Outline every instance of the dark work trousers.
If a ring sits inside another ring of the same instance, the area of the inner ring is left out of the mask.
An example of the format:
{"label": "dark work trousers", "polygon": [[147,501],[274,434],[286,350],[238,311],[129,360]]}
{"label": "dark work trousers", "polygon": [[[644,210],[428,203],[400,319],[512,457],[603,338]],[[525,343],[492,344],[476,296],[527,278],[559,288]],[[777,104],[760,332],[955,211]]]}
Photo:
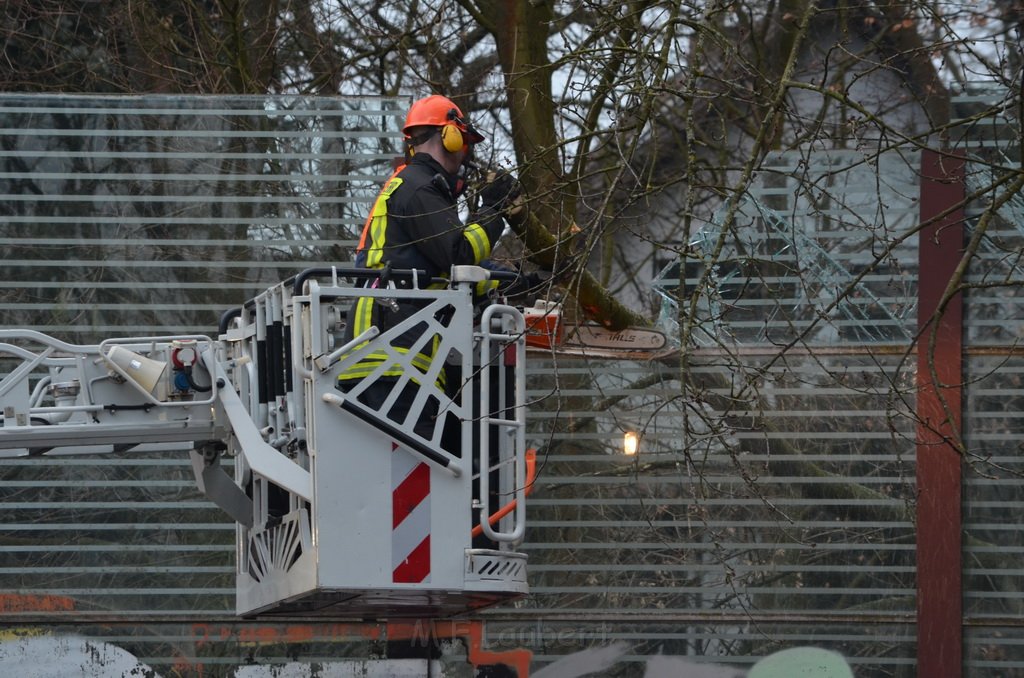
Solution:
{"label": "dark work trousers", "polygon": [[[385,402],[397,385],[397,379],[384,377],[377,380],[358,396],[358,401],[381,415],[381,417],[397,425],[401,425],[407,416],[417,393],[417,385],[410,380],[406,384],[388,412],[380,411]],[[425,405],[421,417],[414,423],[414,430],[420,436],[429,440],[433,434],[434,424],[437,414],[437,402],[433,399],[428,399]],[[350,382],[339,381],[339,389],[346,393],[351,387]]]}
{"label": "dark work trousers", "polygon": [[[480,447],[480,419],[483,414],[480,407],[481,395],[479,374],[473,381],[472,393],[465,392],[462,397],[470,397],[472,401],[469,408],[472,416],[472,439],[471,448],[473,456],[473,472],[475,477],[481,472],[477,451]],[[506,418],[507,413],[496,411],[501,387],[499,379],[501,370],[506,369],[497,365],[490,365],[483,368],[490,371],[490,389],[486,409],[491,416]],[[488,465],[493,466],[499,458],[500,448],[499,429],[491,425],[487,431],[489,443],[489,456]],[[498,471],[492,471],[489,476],[489,500],[491,513],[495,512],[500,506],[501,497],[498,489]],[[461,370],[448,366],[448,390],[461,386]],[[497,544],[482,535],[473,539],[472,547],[477,548],[497,548]],[[473,484],[473,498],[480,498],[479,480],[475,478]],[[473,510],[471,523],[475,526],[479,523],[479,510]]]}
{"label": "dark work trousers", "polygon": [[[385,413],[380,411],[384,403],[397,386],[397,379],[381,378],[358,396],[359,401],[393,423],[398,424],[404,421],[416,396],[418,386],[412,381],[407,382],[389,411]],[[474,379],[472,393],[461,391],[461,370],[449,364],[446,368],[449,396],[454,400],[471,397],[473,472],[475,476],[481,472],[475,453],[480,443],[480,398],[479,379]],[[461,424],[453,412],[445,414],[445,426],[441,442],[442,449],[455,456],[461,456]],[[414,431],[420,436],[428,440],[432,438],[439,407],[435,399],[429,398],[420,418],[414,425]],[[491,472],[489,480],[490,490],[489,494],[492,513],[498,509],[502,500],[498,490],[498,472]],[[490,464],[494,465],[499,455],[499,435],[497,427],[490,427],[488,432],[490,447]],[[497,396],[500,385],[498,371],[503,368],[494,366],[486,368],[492,370],[490,404],[499,402]],[[473,539],[473,548],[496,548],[496,544],[485,537],[479,536]],[[350,390],[353,384],[341,381],[337,387],[344,392]],[[479,497],[479,480],[473,480],[473,497]],[[473,510],[472,525],[479,523],[479,511]],[[507,416],[502,412],[493,412],[493,408],[488,408],[494,416]]]}

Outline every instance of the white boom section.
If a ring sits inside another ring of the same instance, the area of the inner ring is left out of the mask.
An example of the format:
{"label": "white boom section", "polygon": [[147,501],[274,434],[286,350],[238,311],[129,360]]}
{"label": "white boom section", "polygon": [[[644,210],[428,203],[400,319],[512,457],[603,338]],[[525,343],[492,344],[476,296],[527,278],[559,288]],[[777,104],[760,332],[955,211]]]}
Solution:
{"label": "white boom section", "polygon": [[[385,272],[346,268],[313,269],[272,288],[223,318],[218,339],[200,335],[111,339],[94,346],[73,345],[29,330],[0,330],[0,407],[0,456],[105,453],[189,443],[198,487],[238,523],[237,606],[239,614],[317,614],[348,618],[433,617],[462,613],[526,594],[526,557],[513,549],[525,534],[524,321],[519,309],[495,304],[480,314],[473,304],[472,285],[490,275],[483,268],[457,267],[447,287],[411,271]],[[375,327],[344,344],[346,314],[361,295],[393,309],[399,301],[416,306],[412,316],[384,332]],[[370,355],[383,358],[379,367],[361,379],[339,383],[338,376]],[[438,357],[422,372],[411,365],[414,353],[431,345]],[[392,408],[404,389],[413,394],[407,416],[393,416]],[[235,458],[233,478],[218,463],[225,457]],[[395,340],[415,337],[410,352]]]}
{"label": "white boom section", "polygon": [[218,385],[207,380],[204,386],[208,391],[172,394],[172,376],[168,374],[172,340],[179,342],[175,347],[212,346],[212,340],[205,336],[145,337],[108,341],[96,346],[71,345],[32,330],[0,330],[0,356],[6,366],[15,365],[0,382],[0,401],[3,411],[0,446],[2,456],[117,451],[145,444],[222,439],[227,431],[219,429],[212,410],[218,396]]}

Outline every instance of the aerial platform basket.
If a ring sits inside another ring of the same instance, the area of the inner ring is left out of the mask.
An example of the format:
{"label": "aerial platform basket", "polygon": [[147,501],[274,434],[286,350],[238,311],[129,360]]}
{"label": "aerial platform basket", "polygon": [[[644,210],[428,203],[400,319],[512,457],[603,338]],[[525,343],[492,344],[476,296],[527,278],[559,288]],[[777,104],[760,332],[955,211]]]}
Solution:
{"label": "aerial platform basket", "polygon": [[[0,383],[4,414],[0,436],[0,454],[108,453],[160,443],[193,442],[192,460],[199,488],[237,521],[237,612],[242,615],[317,615],[351,619],[434,618],[462,614],[526,595],[526,556],[514,550],[525,533],[525,503],[529,465],[525,442],[524,320],[520,310],[503,304],[474,308],[473,286],[491,275],[478,267],[455,267],[450,282],[424,279],[422,272],[333,268],[311,270],[272,288],[222,318],[219,336],[149,337],[110,340],[94,347],[70,345],[32,331],[0,331],[0,357],[16,365]],[[346,318],[358,297],[370,297],[386,310],[412,302],[416,312],[383,333],[375,328],[345,342]],[[371,373],[339,390],[338,376],[370,355],[384,358]],[[415,395],[407,415],[397,416],[391,407],[407,386]],[[361,396],[373,387],[390,391],[379,405]],[[429,344],[437,357],[428,364],[414,362],[416,354]],[[401,348],[401,335],[416,337],[412,351]],[[235,459],[230,475],[221,461]]]}

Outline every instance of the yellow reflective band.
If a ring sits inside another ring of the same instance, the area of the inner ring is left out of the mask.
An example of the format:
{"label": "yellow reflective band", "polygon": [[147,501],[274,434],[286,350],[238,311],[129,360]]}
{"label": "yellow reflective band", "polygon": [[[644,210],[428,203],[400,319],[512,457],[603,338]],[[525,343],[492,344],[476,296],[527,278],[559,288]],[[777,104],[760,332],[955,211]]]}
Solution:
{"label": "yellow reflective band", "polygon": [[381,267],[383,257],[384,239],[384,233],[386,229],[386,218],[382,217],[374,217],[371,222],[370,226],[371,238],[371,245],[366,249],[367,259],[366,264],[368,268],[377,268]]}
{"label": "yellow reflective band", "polygon": [[[348,369],[338,377],[338,381],[347,380],[362,379],[366,378],[378,368],[381,363],[370,363],[362,362]],[[397,377],[403,375],[403,370],[398,364],[394,364],[393,367],[382,372],[379,376]]]}
{"label": "yellow reflective band", "polygon": [[483,227],[475,222],[466,226],[463,233],[470,245],[474,255],[474,263],[477,264],[489,257],[491,252],[491,244]]}
{"label": "yellow reflective band", "polygon": [[491,290],[496,290],[499,284],[499,281],[484,280],[475,284],[475,294],[478,296],[486,296]]}
{"label": "yellow reflective band", "polygon": [[352,317],[352,336],[354,337],[369,329],[372,323],[372,315],[373,305],[375,300],[371,297],[360,297],[356,302]]}
{"label": "yellow reflective band", "polygon": [[[367,378],[381,365],[392,360],[385,352],[373,352],[354,365],[350,366],[338,376],[338,381],[361,379]],[[421,353],[415,355],[411,361],[414,368],[424,376],[427,372],[434,358]],[[379,376],[384,377],[398,377],[404,375],[404,370],[400,364],[392,362]],[[438,387],[443,389],[446,381],[445,371],[441,369],[435,382]],[[433,347],[435,353],[439,342],[439,337],[434,336]],[[408,350],[401,347],[393,347],[397,352],[407,354]],[[411,380],[420,385],[420,380],[413,376]]]}
{"label": "yellow reflective band", "polygon": [[[351,314],[352,330],[352,335],[357,336],[371,327],[372,320],[372,312],[374,299],[370,297],[360,297],[356,302]],[[366,345],[369,341],[365,341],[351,349],[354,351],[359,349]]]}
{"label": "yellow reflective band", "polygon": [[388,182],[382,190],[373,206],[370,227],[371,243],[367,250],[367,268],[379,268],[382,261],[385,244],[387,220],[387,201],[394,191],[403,183],[403,178],[395,177]]}
{"label": "yellow reflective band", "polygon": [[403,183],[403,179],[400,177],[394,177],[384,187],[381,192],[381,197],[387,198]]}

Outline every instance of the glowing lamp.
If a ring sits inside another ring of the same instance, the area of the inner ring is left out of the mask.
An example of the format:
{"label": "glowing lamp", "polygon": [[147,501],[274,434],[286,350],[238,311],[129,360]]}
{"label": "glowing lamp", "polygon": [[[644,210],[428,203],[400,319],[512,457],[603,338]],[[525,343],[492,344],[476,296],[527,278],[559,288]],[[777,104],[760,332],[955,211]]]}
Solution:
{"label": "glowing lamp", "polygon": [[626,431],[623,440],[623,451],[625,455],[632,456],[636,454],[638,450],[640,437],[638,433],[633,431]]}

